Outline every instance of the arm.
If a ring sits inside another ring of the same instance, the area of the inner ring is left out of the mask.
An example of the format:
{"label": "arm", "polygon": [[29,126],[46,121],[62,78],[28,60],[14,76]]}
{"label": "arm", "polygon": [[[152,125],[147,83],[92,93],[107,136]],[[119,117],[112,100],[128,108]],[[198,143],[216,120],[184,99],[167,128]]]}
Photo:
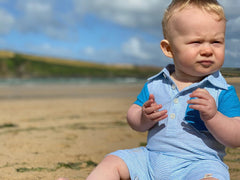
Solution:
{"label": "arm", "polygon": [[166,118],[167,116],[167,111],[165,110],[159,111],[160,108],[162,108],[162,105],[159,105],[155,102],[154,97],[152,94],[149,96],[149,100],[144,103],[142,107],[136,104],[131,105],[131,106],[128,111],[127,116],[127,120],[129,124],[134,130],[143,132],[148,130],[152,127],[159,121]]}
{"label": "arm", "polygon": [[217,111],[216,103],[213,97],[209,94],[207,90],[201,89],[197,89],[189,96],[192,97],[196,97],[196,99],[192,99],[188,101],[188,103],[193,105],[188,106],[191,108],[199,111],[200,113],[201,118],[204,122],[206,126],[208,129],[216,139],[224,145],[226,146],[233,147],[239,147],[240,145],[240,117],[234,117],[230,118]]}

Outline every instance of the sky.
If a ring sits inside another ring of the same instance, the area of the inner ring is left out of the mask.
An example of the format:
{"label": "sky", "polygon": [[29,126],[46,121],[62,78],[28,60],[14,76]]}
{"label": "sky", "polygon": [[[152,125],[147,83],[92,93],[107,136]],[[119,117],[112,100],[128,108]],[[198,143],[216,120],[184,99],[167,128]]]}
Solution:
{"label": "sky", "polygon": [[[164,11],[171,0],[73,0],[0,0],[0,50],[8,50],[16,52],[78,60],[108,64],[128,64],[152,66],[164,66],[172,62],[172,59],[166,58],[161,51],[159,44],[163,37],[162,35],[161,22]],[[226,46],[224,67],[240,67],[240,0],[219,0],[219,2],[224,8],[227,19]]]}

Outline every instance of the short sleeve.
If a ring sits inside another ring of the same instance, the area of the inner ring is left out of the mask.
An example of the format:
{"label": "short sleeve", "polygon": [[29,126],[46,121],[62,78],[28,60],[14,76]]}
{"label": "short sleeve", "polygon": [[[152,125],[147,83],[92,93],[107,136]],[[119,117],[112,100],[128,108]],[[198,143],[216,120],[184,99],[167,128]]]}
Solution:
{"label": "short sleeve", "polygon": [[235,88],[233,86],[229,86],[228,90],[223,90],[220,94],[218,104],[218,111],[225,115],[226,116],[231,117],[235,117],[240,116],[240,104],[239,99],[236,92]]}
{"label": "short sleeve", "polygon": [[142,105],[149,99],[149,95],[148,86],[147,87],[148,83],[145,83],[145,84],[139,95],[137,96],[137,100],[133,103],[138,105],[140,106],[144,106]]}

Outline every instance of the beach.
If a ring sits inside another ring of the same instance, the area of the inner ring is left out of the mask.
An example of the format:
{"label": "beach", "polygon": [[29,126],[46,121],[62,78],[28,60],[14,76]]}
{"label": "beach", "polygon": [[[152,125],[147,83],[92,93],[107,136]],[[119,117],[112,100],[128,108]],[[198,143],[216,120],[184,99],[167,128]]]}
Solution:
{"label": "beach", "polygon": [[[71,180],[84,180],[94,167],[103,159],[105,155],[113,151],[120,149],[132,148],[145,145],[147,133],[136,132],[129,127],[126,122],[126,113],[129,107],[135,100],[143,85],[143,82],[113,83],[104,83],[65,83],[17,84],[13,85],[5,84],[0,85],[0,147],[0,176],[2,180],[54,180],[60,177],[67,177]],[[224,162],[230,166],[231,180],[235,180],[240,179],[240,148],[235,149],[227,148],[227,155]],[[240,78],[227,78],[228,82],[234,84],[240,98]]]}

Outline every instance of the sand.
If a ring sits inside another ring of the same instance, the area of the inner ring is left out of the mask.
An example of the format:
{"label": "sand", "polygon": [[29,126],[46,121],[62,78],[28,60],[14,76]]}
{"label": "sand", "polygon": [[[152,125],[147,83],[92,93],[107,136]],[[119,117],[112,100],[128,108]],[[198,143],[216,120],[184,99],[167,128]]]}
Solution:
{"label": "sand", "polygon": [[[34,180],[36,179],[53,180],[59,177],[67,177],[71,180],[84,180],[90,172],[101,160],[106,154],[116,150],[121,149],[137,147],[146,143],[146,133],[135,132],[127,124],[125,119],[127,110],[135,99],[142,87],[143,83],[133,84],[72,84],[42,84],[6,85],[0,85],[0,147],[0,176],[2,180]],[[228,154],[226,158],[226,163],[230,166],[230,170],[232,179],[240,179],[240,149],[228,149]],[[237,86],[237,91],[240,98],[240,78],[236,78],[228,80]]]}

